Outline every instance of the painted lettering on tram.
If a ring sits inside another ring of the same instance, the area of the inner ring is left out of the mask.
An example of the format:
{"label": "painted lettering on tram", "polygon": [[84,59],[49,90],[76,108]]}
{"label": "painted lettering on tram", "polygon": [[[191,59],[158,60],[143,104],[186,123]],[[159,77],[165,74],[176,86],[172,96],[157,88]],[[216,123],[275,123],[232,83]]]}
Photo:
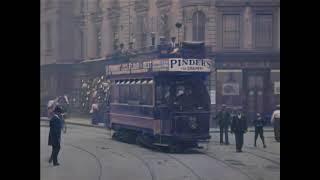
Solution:
{"label": "painted lettering on tram", "polygon": [[211,61],[208,59],[180,59],[176,58],[178,59],[170,59],[170,71],[202,71],[209,72],[210,70],[211,65]]}

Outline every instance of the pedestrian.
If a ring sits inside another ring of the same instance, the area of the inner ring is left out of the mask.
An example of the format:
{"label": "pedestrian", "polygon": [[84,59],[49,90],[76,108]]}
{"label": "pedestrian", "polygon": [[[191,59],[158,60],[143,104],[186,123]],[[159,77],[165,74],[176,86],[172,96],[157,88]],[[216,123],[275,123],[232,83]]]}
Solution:
{"label": "pedestrian", "polygon": [[96,125],[98,123],[99,119],[99,110],[98,103],[93,103],[91,107],[90,113],[92,114],[92,124]]}
{"label": "pedestrian", "polygon": [[274,136],[276,141],[279,142],[280,142],[280,105],[278,105],[277,104],[276,109],[273,113],[271,119],[271,124],[273,125],[274,129]]}
{"label": "pedestrian", "polygon": [[218,122],[220,130],[220,144],[223,144],[223,133],[225,136],[225,144],[228,145],[229,145],[228,135],[228,131],[230,123],[230,119],[231,119],[230,113],[226,110],[226,105],[223,104],[222,107],[221,111],[219,112],[217,116],[218,120]]}
{"label": "pedestrian", "polygon": [[61,108],[63,113],[62,113],[59,115],[62,123],[62,127],[60,128],[62,128],[64,133],[68,132],[67,131],[67,127],[65,121],[67,110],[67,106],[65,101],[65,97],[61,96],[60,95],[57,99],[56,97],[56,101],[55,105],[60,107]]}
{"label": "pedestrian", "polygon": [[259,113],[257,113],[257,117],[256,118],[253,122],[255,129],[255,134],[254,145],[256,148],[256,142],[259,135],[261,139],[263,144],[263,147],[266,148],[264,136],[264,133],[263,128],[265,124],[265,122],[261,116],[261,114]]}
{"label": "pedestrian", "polygon": [[233,118],[231,125],[231,133],[233,133],[235,134],[236,150],[238,152],[242,152],[242,148],[244,140],[244,133],[248,132],[247,131],[247,124],[246,119],[241,110],[241,108]]}
{"label": "pedestrian", "polygon": [[49,161],[50,164],[53,160],[53,165],[56,166],[58,166],[59,165],[58,160],[58,154],[60,150],[61,137],[62,121],[61,116],[62,112],[62,108],[60,106],[56,106],[53,112],[54,114],[50,121],[50,128],[48,141],[48,145],[51,146],[52,146],[52,152]]}
{"label": "pedestrian", "polygon": [[50,120],[53,116],[55,114],[53,112],[57,104],[56,99],[52,99],[54,100],[49,100],[47,106],[47,115]]}

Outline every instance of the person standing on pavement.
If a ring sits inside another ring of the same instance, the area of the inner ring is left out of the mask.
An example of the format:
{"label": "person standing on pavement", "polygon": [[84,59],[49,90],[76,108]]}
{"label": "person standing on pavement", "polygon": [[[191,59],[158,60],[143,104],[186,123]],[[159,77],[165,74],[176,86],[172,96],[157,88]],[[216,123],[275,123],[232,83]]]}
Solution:
{"label": "person standing on pavement", "polygon": [[67,131],[67,127],[65,121],[67,110],[66,106],[67,107],[65,104],[67,104],[64,101],[65,99],[66,98],[61,96],[57,98],[56,102],[56,106],[59,106],[62,110],[62,112],[64,112],[59,115],[62,123],[62,128],[64,133],[68,132]]}
{"label": "person standing on pavement", "polygon": [[218,114],[218,116],[217,114],[218,122],[220,130],[220,144],[223,144],[223,134],[225,134],[225,144],[228,145],[229,145],[228,135],[228,131],[230,123],[230,114],[226,109],[226,105],[222,105],[222,109],[221,110]]}
{"label": "person standing on pavement", "polygon": [[47,112],[48,114],[47,115],[50,120],[53,116],[55,114],[53,112],[57,104],[57,97],[56,99],[50,100],[49,101],[47,105]]}
{"label": "person standing on pavement", "polygon": [[277,105],[276,109],[273,113],[271,119],[271,123],[274,127],[274,131],[275,139],[277,142],[280,142],[280,105]]}
{"label": "person standing on pavement", "polygon": [[244,133],[248,132],[247,131],[247,124],[246,119],[241,110],[238,111],[238,112],[233,118],[231,125],[231,133],[233,133],[235,134],[236,150],[238,152],[242,152],[242,148],[244,140]]}
{"label": "person standing on pavement", "polygon": [[51,146],[52,146],[52,152],[49,161],[50,164],[53,160],[53,165],[56,166],[60,165],[59,164],[58,161],[58,156],[60,149],[61,138],[62,122],[61,116],[62,112],[62,108],[60,106],[56,106],[53,112],[54,114],[50,121],[50,128],[49,132],[48,145]]}
{"label": "person standing on pavement", "polygon": [[258,136],[259,135],[262,141],[264,149],[265,148],[266,148],[264,136],[263,128],[265,124],[265,122],[261,116],[261,114],[259,113],[257,113],[257,117],[256,118],[253,122],[255,129],[255,134],[254,145],[256,148],[256,143]]}
{"label": "person standing on pavement", "polygon": [[94,102],[91,107],[90,113],[92,114],[92,124],[96,125],[97,123],[98,125],[99,117],[99,110],[98,103]]}

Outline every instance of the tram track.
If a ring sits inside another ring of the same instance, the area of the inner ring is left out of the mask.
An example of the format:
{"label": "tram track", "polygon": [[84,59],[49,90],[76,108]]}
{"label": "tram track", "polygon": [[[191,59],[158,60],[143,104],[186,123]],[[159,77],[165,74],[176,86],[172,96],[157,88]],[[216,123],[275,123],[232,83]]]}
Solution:
{"label": "tram track", "polygon": [[228,167],[239,172],[247,177],[251,180],[255,180],[255,178],[254,178],[248,173],[242,170],[241,169],[231,165],[228,163],[227,163],[223,160],[218,158],[212,154],[210,153],[201,152],[201,154],[215,160],[220,162],[224,164]]}
{"label": "tram track", "polygon": [[[261,159],[263,159],[272,163],[273,164],[275,164],[280,167],[280,162],[277,161],[267,157],[260,155],[259,154],[254,152],[250,150],[247,150],[243,152],[251,155],[252,155]],[[246,146],[245,147],[249,149],[253,149],[253,148]],[[254,149],[260,151],[260,152],[264,152],[266,151],[262,151],[259,149]],[[269,153],[270,154],[274,156],[274,154]],[[229,145],[235,145],[233,144],[229,143],[231,144]],[[277,155],[275,156],[279,156],[281,155]],[[269,152],[265,152],[267,153]]]}
{"label": "tram track", "polygon": [[[162,156],[163,155],[169,157],[169,159],[173,159],[175,161],[179,164],[186,168],[197,180],[203,180],[200,175],[195,172],[192,168],[177,158],[172,155],[164,153],[159,149],[153,149],[145,148],[145,150],[147,150],[151,152],[153,151],[160,152]],[[142,157],[136,154],[131,152],[126,151],[124,152],[132,155],[144,163],[144,165],[148,167],[152,180],[156,180],[157,178],[153,169],[154,168],[150,166],[152,165],[149,165],[148,161]],[[124,143],[131,146],[132,148],[129,149],[136,149],[140,150],[136,144],[130,144]],[[152,156],[156,157],[158,159],[163,159],[163,157],[159,156],[160,155],[156,153],[152,153]]]}
{"label": "tram track", "polygon": [[246,153],[247,153],[260,158],[268,161],[279,166],[280,168],[280,162],[278,162],[269,158],[259,155],[255,153],[248,151],[243,152]]}
{"label": "tram track", "polygon": [[[237,167],[232,165],[210,153],[200,151],[200,154],[204,155],[221,163],[234,170],[239,172],[245,176],[250,180],[255,180],[255,178],[253,177],[248,173]],[[163,154],[174,160],[181,165],[190,171],[192,175],[198,179],[198,180],[202,180],[201,176],[195,172],[195,170],[179,159],[170,154],[164,153]],[[140,160],[149,168],[151,176],[152,176],[152,180],[156,179],[153,171],[152,168],[145,159],[135,154],[128,152],[126,152],[133,155]],[[245,152],[247,153],[257,157],[261,158],[279,166],[280,166],[280,163],[276,161],[269,158],[267,158],[257,154],[250,151],[251,152]],[[137,146],[133,144],[131,144],[129,145],[133,147],[133,149],[137,149]],[[153,149],[160,152],[162,152],[162,151],[158,149]],[[146,149],[150,150],[149,148]],[[268,153],[271,154],[273,153]],[[155,155],[157,154],[152,154]]]}
{"label": "tram track", "polygon": [[126,151],[126,153],[127,153],[133,156],[139,160],[146,166],[151,177],[151,180],[157,180],[154,170],[151,166],[146,160],[139,156],[134,153]]}
{"label": "tram track", "polygon": [[87,153],[91,155],[96,161],[99,167],[99,173],[98,180],[101,180],[102,174],[102,164],[99,158],[93,153],[85,149],[78,146],[74,145],[70,143],[63,143],[66,145],[74,148]]}
{"label": "tram track", "polygon": [[[247,145],[244,145],[244,147],[248,149],[255,150],[265,153],[275,156],[279,156],[280,158],[280,154],[264,150],[256,148],[257,147],[251,147]],[[219,143],[219,141],[210,141],[213,142],[217,143],[217,145],[221,145]],[[234,145],[236,144],[230,143],[230,145]]]}
{"label": "tram track", "polygon": [[[158,180],[154,168],[150,163],[150,161],[146,158],[135,153],[128,151],[123,151],[123,152],[135,157],[137,159],[142,162],[142,163],[146,168],[152,180]],[[228,167],[234,170],[239,172],[247,177],[251,180],[255,179],[247,172],[246,172],[239,168],[215,156],[214,154],[200,151],[201,152],[200,154],[204,155],[210,158],[220,162],[224,164]],[[197,180],[203,180],[203,179],[194,169],[178,158],[173,155],[165,153],[160,154],[165,155],[177,162],[179,164],[186,168]],[[96,155],[85,149],[70,143],[65,143],[65,145],[72,146],[72,147],[80,150],[90,154],[97,162],[99,166],[99,176],[98,180],[101,180],[102,174],[102,167],[101,163],[99,159]],[[280,163],[276,161],[258,154],[254,152],[248,151],[244,152],[263,159],[278,165],[280,166]],[[134,147],[131,149],[140,149],[138,145],[123,143],[125,144]],[[279,154],[273,153],[266,151],[261,150],[262,152],[270,154],[277,156],[281,156]],[[158,158],[163,159],[163,157],[157,155],[159,154],[155,153],[154,152],[153,156]],[[246,146],[244,146],[248,148],[253,149],[255,148]],[[210,141],[213,142],[218,142],[216,141]],[[259,150],[261,149],[257,149],[255,150]],[[151,151],[150,149],[147,150]]]}
{"label": "tram track", "polygon": [[173,159],[180,164],[189,170],[198,180],[202,180],[201,176],[196,173],[192,168],[177,158],[171,155],[166,154],[168,155],[166,156],[168,156],[172,159]]}

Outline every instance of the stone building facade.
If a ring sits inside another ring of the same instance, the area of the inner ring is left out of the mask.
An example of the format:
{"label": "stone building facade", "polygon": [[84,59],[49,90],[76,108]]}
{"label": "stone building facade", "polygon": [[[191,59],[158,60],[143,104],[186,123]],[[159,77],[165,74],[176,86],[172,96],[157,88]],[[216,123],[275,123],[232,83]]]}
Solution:
{"label": "stone building facade", "polygon": [[[250,116],[257,112],[269,114],[276,105],[280,103],[280,0],[275,0],[41,0],[41,56],[42,86],[41,91],[43,97],[65,93],[69,94],[76,91],[83,79],[104,74],[104,65],[116,58],[115,54],[133,52],[137,55],[133,58],[129,58],[132,62],[154,57],[161,36],[170,41],[174,36],[177,41],[204,41],[207,49],[208,58],[212,59],[215,65],[212,70],[209,89],[216,94],[216,103],[212,105],[213,111],[222,104],[233,106],[242,106]],[[179,30],[175,25],[178,21],[183,25]]]}

